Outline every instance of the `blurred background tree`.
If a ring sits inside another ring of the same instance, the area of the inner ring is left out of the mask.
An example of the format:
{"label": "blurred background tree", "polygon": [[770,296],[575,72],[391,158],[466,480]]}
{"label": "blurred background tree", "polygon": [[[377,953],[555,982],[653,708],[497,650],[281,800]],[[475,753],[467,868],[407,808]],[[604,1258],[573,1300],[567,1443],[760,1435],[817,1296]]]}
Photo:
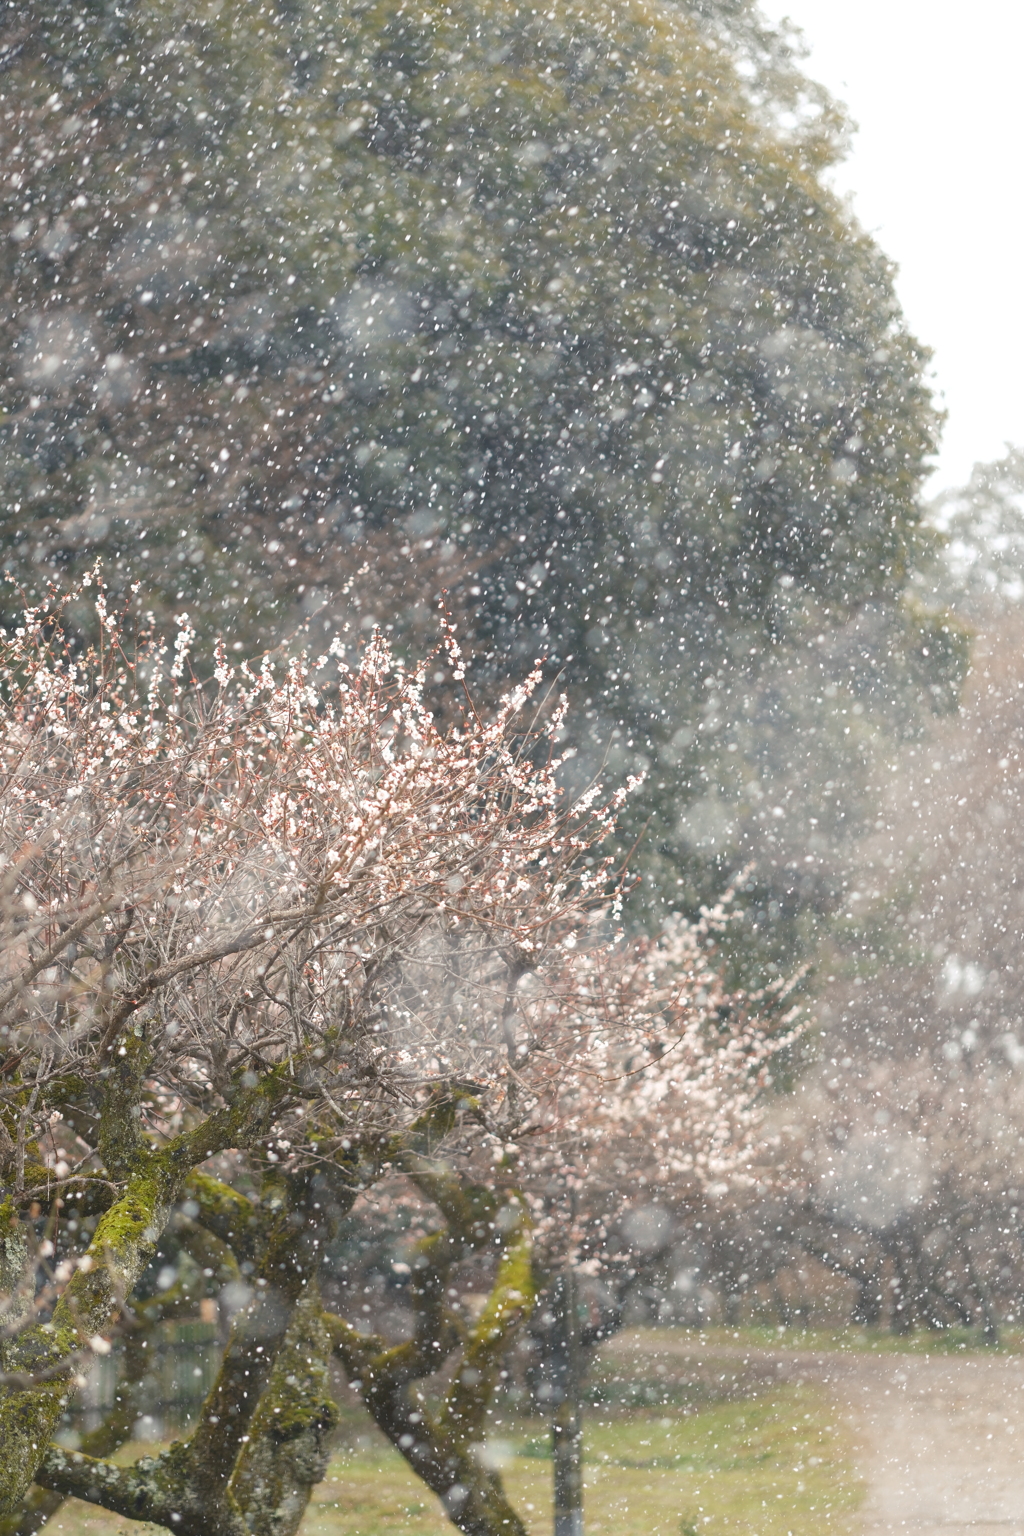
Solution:
{"label": "blurred background tree", "polygon": [[765,27],[745,0],[501,7],[488,0],[342,5],[142,0],[130,7],[28,1],[3,12],[0,384],[4,564],[28,590],[103,555],[111,580],[141,579],[140,605],[227,632],[233,643],[273,642],[303,617],[421,631],[443,587],[473,639],[475,688],[494,689],[521,660],[541,653],[575,699],[577,779],[647,770],[625,843],[641,833],[648,919],[694,905],[753,859],[743,950],[761,963],[809,946],[843,894],[850,841],[866,825],[877,745],[954,702],[965,646],[935,607],[905,600],[909,573],[925,548],[918,494],[938,422],[921,374],[926,355],[903,326],[888,264],[822,179],[844,145],[842,115],[799,71],[791,39]]}
{"label": "blurred background tree", "polygon": [[926,605],[947,604],[953,626],[970,626],[973,653],[958,709],[880,759],[873,816],[857,846],[844,905],[831,929],[829,958],[819,977],[823,1015],[837,1056],[929,1055],[983,1065],[990,1058],[1016,1069],[1024,1062],[1021,1040],[1024,996],[1019,958],[1024,932],[1024,910],[1020,890],[1020,770],[1024,745],[1024,459],[1017,448],[997,462],[977,465],[967,486],[946,491],[933,502],[928,517],[946,539],[945,547],[915,573],[913,585]]}

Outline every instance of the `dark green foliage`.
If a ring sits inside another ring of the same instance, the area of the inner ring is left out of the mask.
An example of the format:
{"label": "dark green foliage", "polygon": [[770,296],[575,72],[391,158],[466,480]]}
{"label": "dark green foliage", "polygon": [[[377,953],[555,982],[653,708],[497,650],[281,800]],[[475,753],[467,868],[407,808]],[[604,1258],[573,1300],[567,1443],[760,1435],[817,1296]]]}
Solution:
{"label": "dark green foliage", "polygon": [[[459,578],[486,689],[524,655],[546,654],[578,699],[579,771],[652,769],[632,830],[643,827],[656,887],[693,898],[707,886],[708,849],[678,819],[687,803],[760,781],[757,754],[719,761],[726,744],[710,696],[763,696],[763,659],[845,623],[871,600],[898,652],[906,645],[897,601],[918,543],[916,491],[935,428],[917,345],[903,329],[886,261],[821,184],[821,172],[840,147],[841,122],[745,4],[569,3],[550,10],[484,0],[286,5],[139,0],[134,6],[24,3],[6,10],[0,278],[11,298],[0,331],[5,561],[27,583],[103,554],[142,582],[144,606],[186,607],[202,626],[273,635],[329,597],[368,558],[369,609],[400,630],[422,597]],[[734,837],[714,854],[713,886],[742,854]]]}

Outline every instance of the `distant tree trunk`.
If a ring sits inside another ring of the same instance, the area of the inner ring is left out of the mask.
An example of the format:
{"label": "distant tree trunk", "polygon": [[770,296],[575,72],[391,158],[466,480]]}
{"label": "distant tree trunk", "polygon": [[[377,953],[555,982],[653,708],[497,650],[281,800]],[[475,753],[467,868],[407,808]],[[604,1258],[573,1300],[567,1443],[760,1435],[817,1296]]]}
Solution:
{"label": "distant tree trunk", "polygon": [[574,1271],[567,1265],[555,1284],[553,1309],[556,1319],[553,1367],[555,1402],[552,1435],[554,1474],[554,1536],[583,1536],[582,1427],[581,1400],[581,1353],[578,1288]]}
{"label": "distant tree trunk", "polygon": [[867,1274],[857,1277],[857,1299],[854,1311],[854,1321],[861,1323],[868,1327],[877,1326],[881,1319],[882,1307],[882,1276],[880,1267],[871,1269]]}
{"label": "distant tree trunk", "polygon": [[992,1297],[988,1285],[976,1269],[968,1242],[964,1242],[962,1246],[965,1266],[970,1283],[978,1299],[982,1316],[984,1344],[997,1348],[999,1342],[999,1334],[998,1323],[992,1301]]}
{"label": "distant tree trunk", "polygon": [[782,1288],[777,1283],[772,1286],[773,1297],[779,1326],[787,1328],[793,1323],[793,1310],[789,1300]]}
{"label": "distant tree trunk", "polygon": [[914,1330],[914,1315],[911,1303],[911,1286],[905,1254],[898,1240],[892,1244],[890,1251],[894,1270],[892,1290],[892,1311],[890,1325],[892,1332],[897,1335],[906,1335]]}

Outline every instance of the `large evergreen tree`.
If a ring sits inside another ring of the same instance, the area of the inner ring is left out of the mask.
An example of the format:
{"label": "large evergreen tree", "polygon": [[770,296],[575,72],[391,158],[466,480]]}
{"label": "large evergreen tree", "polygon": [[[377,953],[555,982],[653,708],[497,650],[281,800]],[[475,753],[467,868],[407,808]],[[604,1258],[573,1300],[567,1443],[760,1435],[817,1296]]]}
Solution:
{"label": "large evergreen tree", "polygon": [[[660,887],[706,862],[708,844],[680,814],[689,801],[738,803],[767,771],[729,723],[778,708],[753,681],[767,655],[837,630],[871,600],[883,649],[907,649],[898,603],[917,536],[916,492],[935,429],[918,347],[903,328],[886,261],[820,179],[841,146],[842,122],[743,0],[530,5],[478,0],[356,3],[137,0],[129,5],[23,2],[6,8],[0,102],[3,154],[2,462],[5,558],[25,582],[103,551],[143,580],[148,604],[187,606],[211,625],[272,631],[320,602],[362,558],[408,561],[375,615],[400,626],[405,605],[458,573],[484,667],[500,676],[513,653],[544,651],[577,693],[589,720],[580,772],[610,748],[616,771],[645,761]],[[726,864],[739,845],[723,838],[713,856]]]}

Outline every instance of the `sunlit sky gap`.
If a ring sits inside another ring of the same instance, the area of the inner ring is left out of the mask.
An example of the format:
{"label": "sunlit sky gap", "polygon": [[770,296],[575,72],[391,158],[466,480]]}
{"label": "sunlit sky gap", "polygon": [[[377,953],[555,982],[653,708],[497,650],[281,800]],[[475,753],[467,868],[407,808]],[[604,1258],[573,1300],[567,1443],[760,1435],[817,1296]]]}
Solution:
{"label": "sunlit sky gap", "polygon": [[1024,443],[1024,301],[1021,272],[1024,205],[1021,195],[1021,162],[1024,137],[1020,104],[1020,61],[1024,53],[1024,8],[1007,0],[979,0],[966,10],[911,0],[764,0],[763,10],[775,22],[788,15],[803,31],[811,51],[805,68],[845,104],[858,127],[851,154],[835,176],[837,188],[851,193],[858,217],[900,267],[897,288],[911,327],[934,350],[934,384],[949,413],[932,489],[965,481],[974,462],[1001,456],[1005,441]]}

